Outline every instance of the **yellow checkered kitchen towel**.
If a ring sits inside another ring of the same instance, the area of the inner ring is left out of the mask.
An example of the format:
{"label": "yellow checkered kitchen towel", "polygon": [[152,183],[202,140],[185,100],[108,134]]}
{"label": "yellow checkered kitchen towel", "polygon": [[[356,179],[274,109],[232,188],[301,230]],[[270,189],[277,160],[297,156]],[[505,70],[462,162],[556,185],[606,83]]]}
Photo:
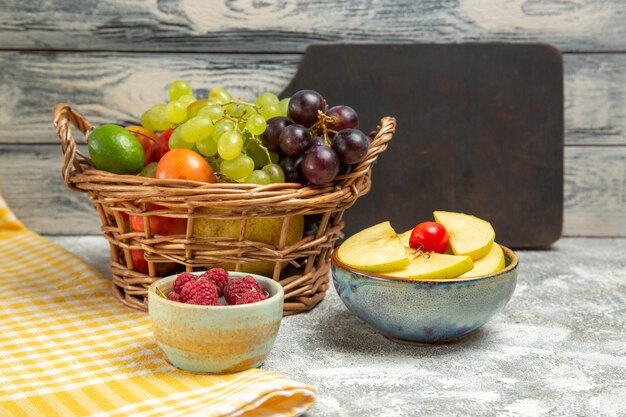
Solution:
{"label": "yellow checkered kitchen towel", "polygon": [[255,369],[231,375],[217,376],[190,373],[179,370],[168,364],[153,339],[148,316],[124,306],[111,297],[107,280],[94,269],[69,252],[26,229],[12,214],[0,195],[0,416],[191,416],[295,416],[303,413],[313,405],[315,398],[314,389],[270,372]]}

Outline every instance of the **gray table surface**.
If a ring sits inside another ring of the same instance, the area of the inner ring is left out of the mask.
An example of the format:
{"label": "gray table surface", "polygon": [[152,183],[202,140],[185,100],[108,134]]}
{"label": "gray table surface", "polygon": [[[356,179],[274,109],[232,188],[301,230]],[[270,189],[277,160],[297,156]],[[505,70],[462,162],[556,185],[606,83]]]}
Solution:
{"label": "gray table surface", "polygon": [[[306,415],[310,417],[343,416],[546,416],[626,416],[626,239],[562,238],[550,250],[518,252],[520,260],[518,283],[514,296],[503,312],[477,331],[455,344],[420,347],[400,345],[388,340],[350,314],[343,305],[332,288],[323,302],[310,313],[285,318],[274,348],[263,368],[317,387],[318,404]],[[49,237],[95,266],[108,276],[108,246],[101,237]]]}

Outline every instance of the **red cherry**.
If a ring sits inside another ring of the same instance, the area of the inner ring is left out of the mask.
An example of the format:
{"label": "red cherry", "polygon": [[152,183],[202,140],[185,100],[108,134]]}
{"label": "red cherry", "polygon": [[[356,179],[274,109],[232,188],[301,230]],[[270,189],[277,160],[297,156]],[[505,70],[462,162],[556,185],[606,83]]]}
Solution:
{"label": "red cherry", "polygon": [[448,234],[444,226],[435,222],[423,222],[419,224],[412,230],[409,241],[409,247],[416,249],[422,248],[421,249],[427,252],[445,253],[449,240]]}
{"label": "red cherry", "polygon": [[169,151],[169,140],[173,130],[169,129],[162,132],[158,139],[152,143],[145,153],[145,166],[153,162],[159,162],[162,157]]}

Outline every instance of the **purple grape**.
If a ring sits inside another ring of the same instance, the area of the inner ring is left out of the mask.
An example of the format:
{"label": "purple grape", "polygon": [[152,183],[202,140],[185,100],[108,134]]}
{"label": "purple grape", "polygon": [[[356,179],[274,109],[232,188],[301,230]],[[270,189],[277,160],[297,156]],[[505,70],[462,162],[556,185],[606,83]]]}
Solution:
{"label": "purple grape", "polygon": [[286,117],[279,116],[267,120],[267,125],[266,129],[261,138],[264,145],[269,151],[276,153],[280,151],[279,140],[280,135],[283,129],[287,126],[294,124],[292,120]]}
{"label": "purple grape", "polygon": [[332,146],[339,156],[341,160],[341,162],[348,165],[355,164],[363,160],[369,147],[370,141],[369,137],[359,130],[350,128],[348,129],[344,129],[338,132],[333,139]]}
{"label": "purple grape", "polygon": [[302,154],[310,145],[311,140],[311,136],[306,127],[298,124],[292,124],[283,129],[279,137],[279,146],[283,153],[289,156]]}
{"label": "purple grape", "polygon": [[313,138],[310,143],[310,147],[318,146],[322,146],[325,145],[325,141],[323,136],[317,136]]}
{"label": "purple grape", "polygon": [[339,156],[336,153],[331,147],[325,146],[316,146],[311,148],[304,157],[301,164],[301,170],[304,177],[312,183],[318,185],[327,183],[335,179],[339,170],[340,162]]}
{"label": "purple grape", "polygon": [[306,180],[303,176],[301,172],[301,164],[303,157],[301,156],[288,156],[281,160],[279,165],[281,166],[285,175],[285,182],[306,183]]}
{"label": "purple grape", "polygon": [[318,92],[311,90],[302,90],[295,93],[290,99],[288,107],[288,116],[295,122],[304,126],[309,127],[316,123],[318,119],[318,111],[324,111],[326,107],[326,101]]}
{"label": "purple grape", "polygon": [[339,105],[331,108],[325,113],[329,116],[337,119],[337,122],[327,122],[326,125],[328,128],[333,130],[338,131],[349,128],[357,128],[359,123],[358,115],[355,110],[348,106],[344,105]]}

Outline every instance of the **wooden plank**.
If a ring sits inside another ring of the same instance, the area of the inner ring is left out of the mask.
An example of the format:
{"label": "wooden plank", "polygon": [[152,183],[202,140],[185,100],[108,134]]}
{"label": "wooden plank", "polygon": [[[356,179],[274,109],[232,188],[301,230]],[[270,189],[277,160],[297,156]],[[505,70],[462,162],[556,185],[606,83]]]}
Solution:
{"label": "wooden plank", "polygon": [[[171,54],[166,56],[148,53],[137,54],[71,53],[34,53],[0,52],[0,104],[0,143],[57,143],[50,125],[51,107],[57,102],[67,101],[73,104],[96,124],[106,122],[135,123],[142,111],[154,103],[167,98],[166,85],[174,79],[185,78],[204,95],[210,86],[222,85],[243,98],[250,98],[262,91],[280,92],[296,73],[302,55]],[[567,144],[626,144],[626,54],[565,55],[565,140]]]}
{"label": "wooden plank", "polygon": [[[60,147],[53,145],[0,145],[0,191],[18,216],[32,229],[41,233],[65,235],[78,234],[99,234],[99,222],[97,214],[86,196],[68,189],[62,183],[60,172],[62,162]],[[626,146],[604,147],[576,146],[565,148],[565,182],[564,235],[575,236],[626,236]],[[374,181],[381,180],[374,175]]]}
{"label": "wooden plank", "polygon": [[564,185],[564,235],[575,236],[626,236],[626,147],[580,147],[574,146],[565,148]]}
{"label": "wooden plank", "polygon": [[222,2],[198,0],[172,0],[167,2],[143,1],[90,0],[81,2],[59,1],[53,2],[5,1],[0,19],[0,48],[9,49],[129,50],[156,51],[162,50],[189,51],[253,52],[262,51],[302,52],[309,43],[352,43],[501,41],[508,42],[548,42],[570,51],[588,50],[601,51],[626,49],[626,4],[620,0],[585,0],[574,2],[547,0],[536,2],[493,0],[430,2],[408,0],[364,2],[353,0],[323,0]]}

